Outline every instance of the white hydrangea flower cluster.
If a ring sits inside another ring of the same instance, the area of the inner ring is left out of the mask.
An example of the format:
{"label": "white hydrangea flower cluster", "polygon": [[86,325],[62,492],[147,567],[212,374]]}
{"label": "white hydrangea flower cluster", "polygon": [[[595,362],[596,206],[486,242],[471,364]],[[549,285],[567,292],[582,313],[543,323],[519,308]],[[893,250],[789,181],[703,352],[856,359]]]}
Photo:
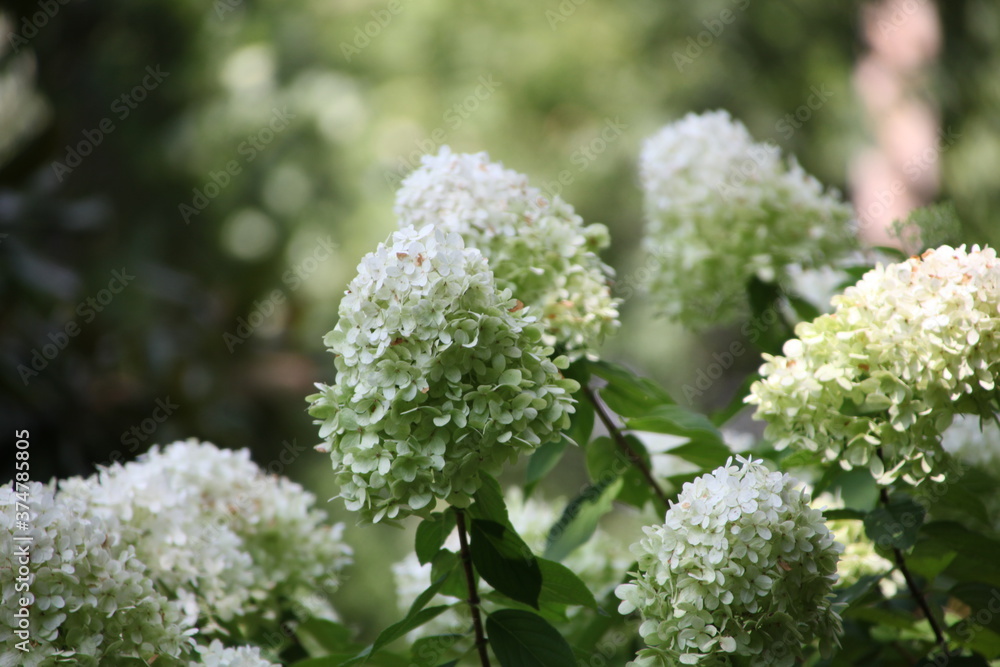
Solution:
{"label": "white hydrangea flower cluster", "polygon": [[640,174],[645,196],[647,228],[644,246],[656,265],[650,288],[655,303],[667,316],[697,328],[734,321],[749,311],[745,288],[752,277],[786,286],[789,266],[811,267],[827,264],[853,247],[853,212],[835,192],[827,192],[791,158],[786,166],[776,145],[755,143],[745,126],[723,111],[689,114],[646,140],[640,158]]}
{"label": "white hydrangea flower cluster", "polygon": [[247,647],[227,648],[219,640],[215,640],[207,646],[199,646],[200,661],[191,663],[192,667],[197,664],[206,667],[281,667],[261,657],[259,647]]}
{"label": "white hydrangea flower cluster", "polygon": [[636,665],[669,667],[676,664],[728,665],[728,656],[745,656],[752,666],[792,665],[800,647],[818,637],[824,651],[836,644],[842,623],[830,595],[836,579],[837,556],[841,549],[824,523],[822,513],[810,507],[807,493],[796,488],[789,475],[769,472],[762,462],[736,457],[743,467],[728,464],[685,485],[676,502],[672,503],[663,525],[644,527],[645,537],[631,547],[639,567],[634,582],[617,587],[621,614],[639,610],[644,620],[639,629],[648,647],[639,652]]}
{"label": "white hydrangea flower cluster", "polygon": [[119,523],[117,537],[133,547],[155,581],[183,601],[190,621],[198,621],[202,635],[210,635],[251,621],[259,627],[276,627],[284,615],[320,614],[333,618],[332,607],[318,608],[314,601],[318,590],[327,594],[337,587],[341,570],[351,561],[351,550],[341,539],[343,525],[325,526],[325,514],[316,508],[314,496],[286,478],[265,474],[250,458],[248,450],[228,450],[191,440],[152,449],[134,463],[116,464],[85,480],[77,478],[61,482],[61,496],[77,498],[86,516]]}
{"label": "white hydrangea flower cluster", "polygon": [[990,417],[994,409],[996,376],[1000,368],[1000,265],[992,248],[941,247],[897,264],[879,265],[833,301],[835,312],[796,326],[796,338],[786,342],[783,356],[764,355],[760,381],[754,384],[746,401],[757,406],[755,417],[769,421],[765,434],[779,449],[789,445],[820,453],[824,461],[838,461],[846,469],[867,465],[884,483],[900,477],[914,486],[930,476],[938,480],[941,435],[958,413]]}
{"label": "white hydrangea flower cluster", "polygon": [[430,224],[461,235],[468,246],[478,249],[487,259],[500,289],[508,289],[545,324],[545,345],[562,347],[571,358],[594,352],[604,338],[618,328],[618,301],[611,296],[609,282],[614,273],[596,254],[610,244],[608,229],[602,224],[585,225],[573,207],[558,197],[548,200],[539,189],[529,185],[527,177],[490,160],[486,153],[454,154],[444,145],[437,155],[424,155],[421,166],[405,179],[397,193],[395,209],[400,228]]}
{"label": "white hydrangea flower cluster", "polygon": [[568,424],[577,383],[559,374],[569,363],[565,357],[549,359],[552,349],[541,343],[542,327],[505,291],[498,291],[486,260],[478,250],[465,248],[461,236],[428,226],[399,231],[364,258],[340,305],[339,320],[324,342],[336,356],[337,377],[335,386],[317,385],[321,393],[309,397],[310,412],[321,426],[319,435],[327,440],[339,489],[349,509],[374,522],[430,512],[437,498],[459,506],[467,506],[480,483],[480,472],[495,472],[501,464],[552,439]]}
{"label": "white hydrangea flower cluster", "polygon": [[[167,599],[157,588],[133,546],[121,539],[120,527],[113,517],[107,521],[87,514],[79,500],[56,493],[55,486],[33,482],[28,485],[29,532],[16,529],[14,508],[19,499],[10,484],[0,487],[0,571],[4,572],[0,613],[0,667],[33,667],[61,662],[85,665],[105,664],[107,660],[123,657],[177,659],[191,650],[195,631],[177,603]],[[31,598],[29,622],[30,651],[24,652],[15,647],[22,641],[14,632],[21,629],[16,615],[21,597]],[[18,591],[16,576],[21,565],[20,546],[30,547],[30,592]],[[30,542],[15,542],[14,535],[30,537]]]}

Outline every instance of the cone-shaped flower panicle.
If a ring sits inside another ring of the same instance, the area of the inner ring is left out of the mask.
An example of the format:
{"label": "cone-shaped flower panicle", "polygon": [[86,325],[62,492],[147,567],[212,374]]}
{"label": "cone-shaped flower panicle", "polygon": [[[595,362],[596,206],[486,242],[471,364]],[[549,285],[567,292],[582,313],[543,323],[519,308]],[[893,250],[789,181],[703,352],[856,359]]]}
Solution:
{"label": "cone-shaped flower panicle", "polygon": [[308,399],[331,457],[340,492],[348,507],[373,521],[430,513],[437,498],[465,507],[480,485],[480,472],[495,472],[501,464],[552,439],[568,424],[576,382],[563,378],[559,370],[569,362],[565,357],[549,358],[553,350],[542,343],[543,328],[507,290],[498,290],[487,262],[477,249],[466,248],[460,235],[432,226],[401,230],[363,259],[340,306],[338,323],[324,340],[335,357],[337,376],[334,386],[318,385],[320,392]]}
{"label": "cone-shaped flower panicle", "polygon": [[618,328],[618,301],[611,296],[609,283],[614,271],[600,260],[596,253],[609,245],[609,231],[601,224],[585,225],[571,206],[558,197],[547,199],[539,189],[529,185],[527,177],[490,160],[486,153],[455,154],[443,146],[437,155],[423,156],[421,166],[404,180],[395,200],[400,229],[430,225],[462,235],[468,247],[476,248],[487,258],[499,288],[509,289],[544,325],[544,344],[564,349],[571,358],[594,352],[604,337]]}
{"label": "cone-shaped flower panicle", "polygon": [[672,667],[677,664],[728,665],[730,655],[746,656],[753,666],[791,665],[802,646],[818,638],[825,652],[836,644],[842,622],[831,600],[840,547],[824,524],[822,513],[809,507],[809,498],[788,475],[771,472],[760,462],[738,458],[740,465],[728,464],[687,484],[666,514],[664,524],[644,528],[645,537],[631,547],[639,566],[634,581],[616,588],[623,615],[638,610],[644,620],[639,629],[648,647],[639,652],[635,666]]}
{"label": "cone-shaped flower panicle", "polygon": [[824,461],[837,461],[846,469],[867,465],[884,483],[899,477],[914,485],[943,473],[942,434],[958,413],[990,418],[996,409],[995,381],[1000,370],[1000,262],[992,248],[943,246],[897,264],[880,265],[832,301],[836,311],[796,326],[796,336],[784,345],[783,356],[764,355],[760,381],[754,384],[746,402],[757,406],[756,417],[769,421],[765,434],[779,449],[789,445],[819,453]]}
{"label": "cone-shaped flower panicle", "polygon": [[645,195],[647,230],[644,243],[652,270],[651,294],[661,313],[695,328],[728,323],[748,313],[747,284],[754,277],[769,283],[788,284],[788,266],[811,268],[835,260],[854,246],[853,213],[836,192],[828,192],[793,160],[783,161],[777,146],[754,142],[746,127],[723,111],[687,115],[646,140],[640,158],[640,176]]}

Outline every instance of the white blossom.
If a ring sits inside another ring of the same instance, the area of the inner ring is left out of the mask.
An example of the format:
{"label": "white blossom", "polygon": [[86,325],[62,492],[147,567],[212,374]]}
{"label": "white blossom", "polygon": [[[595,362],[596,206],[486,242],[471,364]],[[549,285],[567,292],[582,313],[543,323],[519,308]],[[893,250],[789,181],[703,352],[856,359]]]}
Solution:
{"label": "white blossom", "polygon": [[1000,264],[993,249],[941,247],[897,264],[879,265],[833,301],[835,312],[796,326],[797,337],[786,342],[782,356],[765,355],[760,380],[753,385],[746,402],[757,406],[755,417],[769,421],[765,434],[779,449],[790,445],[819,453],[824,461],[838,461],[844,469],[867,465],[883,483],[899,477],[915,485],[929,477],[940,479],[942,458],[941,435],[957,414],[970,414],[989,418],[1000,357]]}
{"label": "white blossom", "polygon": [[404,180],[395,200],[400,228],[430,225],[462,235],[468,247],[476,248],[487,258],[499,288],[508,289],[545,325],[545,345],[562,347],[572,357],[594,352],[604,338],[618,328],[618,302],[611,297],[609,282],[614,272],[595,254],[610,244],[608,230],[601,224],[585,225],[572,207],[558,197],[546,198],[539,189],[529,185],[527,177],[490,160],[486,153],[454,154],[444,145],[437,155],[424,155],[420,166]]}
{"label": "white blossom", "polygon": [[[121,528],[114,516],[106,518],[90,515],[81,500],[56,493],[55,484],[27,483],[27,496],[17,496],[11,483],[0,488],[0,571],[4,572],[0,613],[0,663],[3,667],[48,665],[62,662],[83,665],[97,665],[118,657],[133,657],[151,660],[161,655],[165,664],[169,658],[181,658],[193,645],[191,635],[195,632],[177,602],[169,600],[156,586],[146,565],[138,558],[134,546],[122,539]],[[24,653],[15,646],[23,640],[17,634],[22,598],[29,600],[28,613],[30,650]],[[22,546],[30,551],[29,576],[18,581]],[[15,508],[18,503],[28,506],[27,531],[15,521]],[[27,583],[28,590],[18,590],[17,586]],[[29,541],[15,541],[15,537],[27,537]]]}
{"label": "white blossom", "polygon": [[283,616],[334,615],[329,603],[316,605],[317,593],[328,594],[337,588],[341,571],[350,561],[351,549],[342,542],[342,525],[326,526],[325,514],[316,508],[314,496],[286,478],[265,474],[250,458],[248,450],[228,450],[191,440],[153,448],[133,463],[111,465],[89,479],[72,479],[61,482],[61,496],[78,498],[85,516],[118,521],[118,538],[130,546],[147,566],[148,575],[183,602],[190,621],[198,621],[203,636],[211,636],[251,620],[264,628],[275,628]]}
{"label": "white blossom", "polygon": [[200,665],[207,667],[278,667],[280,666],[261,657],[259,647],[248,647],[226,648],[219,640],[214,640],[210,645],[197,647],[200,654],[200,661],[192,662],[190,666]]}
{"label": "white blossom", "polygon": [[842,625],[831,598],[840,547],[824,524],[822,513],[810,507],[807,493],[795,487],[794,480],[785,474],[769,472],[761,462],[736,457],[743,466],[727,465],[686,484],[667,512],[663,524],[643,528],[645,537],[631,547],[639,565],[634,581],[616,588],[623,615],[638,610],[644,618],[639,630],[647,645],[633,664],[668,667],[679,664],[723,665],[730,655],[747,656],[751,665],[791,665],[803,645],[818,637],[825,652],[835,644]]}
{"label": "white blossom", "polygon": [[321,393],[309,397],[311,413],[320,425],[320,436],[327,440],[340,493],[348,508],[373,521],[430,513],[437,498],[465,507],[480,485],[480,472],[494,473],[502,464],[552,439],[568,424],[576,382],[563,378],[558,369],[569,364],[565,356],[550,360],[552,349],[541,343],[542,327],[505,291],[498,291],[487,263],[478,250],[465,248],[461,236],[429,226],[399,231],[364,258],[340,305],[339,321],[324,340],[336,359],[336,385],[317,385]]}
{"label": "white blossom", "polygon": [[646,140],[640,157],[640,174],[645,196],[647,228],[644,246],[657,265],[650,287],[652,296],[662,313],[697,328],[734,321],[749,311],[745,290],[751,278],[781,285],[789,284],[789,265],[808,268],[830,263],[853,247],[852,211],[835,192],[827,192],[792,159],[785,163],[775,145],[755,143],[744,125],[722,111],[687,115]]}

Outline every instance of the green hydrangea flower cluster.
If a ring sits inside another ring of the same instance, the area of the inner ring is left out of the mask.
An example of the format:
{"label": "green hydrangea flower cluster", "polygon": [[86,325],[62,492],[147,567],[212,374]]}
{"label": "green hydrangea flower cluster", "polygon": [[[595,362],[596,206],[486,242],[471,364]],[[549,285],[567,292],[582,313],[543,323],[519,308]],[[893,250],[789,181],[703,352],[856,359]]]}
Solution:
{"label": "green hydrangea flower cluster", "polygon": [[326,439],[339,488],[348,508],[374,522],[431,512],[435,498],[465,507],[480,485],[480,472],[494,472],[500,464],[555,438],[568,424],[577,383],[562,376],[559,370],[569,364],[565,357],[550,358],[553,350],[542,343],[543,329],[507,291],[498,291],[488,263],[478,250],[466,248],[461,236],[430,226],[400,230],[363,259],[340,305],[338,323],[324,340],[336,359],[337,376],[335,386],[317,385],[321,392],[310,397],[310,412],[321,426],[319,435]]}
{"label": "green hydrangea flower cluster", "polygon": [[836,645],[842,622],[831,598],[840,547],[825,525],[821,511],[810,508],[808,495],[786,474],[770,472],[761,462],[736,457],[743,467],[727,464],[686,484],[666,515],[663,525],[644,527],[645,537],[631,547],[639,565],[634,582],[617,587],[621,614],[639,610],[644,620],[639,629],[648,647],[640,651],[634,665],[645,667],[672,667],[677,664],[728,665],[730,656],[745,656],[751,666],[791,666],[803,646],[818,637],[825,652]]}
{"label": "green hydrangea flower cluster", "polygon": [[609,282],[614,272],[596,254],[611,243],[607,228],[601,224],[585,225],[572,206],[557,197],[548,200],[539,189],[530,186],[526,176],[490,161],[487,153],[453,154],[446,145],[435,155],[423,156],[421,165],[404,180],[397,194],[395,209],[401,229],[430,224],[461,235],[468,246],[480,250],[489,262],[499,288],[509,290],[545,324],[544,344],[561,347],[572,358],[593,353],[604,338],[619,328],[618,300],[611,297]]}
{"label": "green hydrangea flower cluster", "polygon": [[853,210],[834,192],[828,192],[792,159],[786,164],[776,146],[754,142],[746,127],[723,110],[701,114],[689,114],[646,140],[640,158],[640,174],[645,197],[647,228],[644,243],[654,270],[649,292],[662,313],[696,329],[735,321],[750,312],[745,289],[751,278],[786,286],[790,284],[789,267],[809,268],[826,264],[841,257],[854,246]]}
{"label": "green hydrangea flower cluster", "polygon": [[991,418],[997,409],[995,389],[1000,363],[1000,263],[993,248],[941,247],[897,264],[877,267],[832,301],[836,311],[796,327],[797,338],[785,342],[784,356],[763,355],[762,379],[754,384],[746,402],[757,406],[756,417],[769,421],[765,434],[779,449],[790,445],[819,453],[826,462],[838,461],[846,469],[866,465],[884,483],[899,477],[914,485],[943,473],[942,433],[959,413]]}

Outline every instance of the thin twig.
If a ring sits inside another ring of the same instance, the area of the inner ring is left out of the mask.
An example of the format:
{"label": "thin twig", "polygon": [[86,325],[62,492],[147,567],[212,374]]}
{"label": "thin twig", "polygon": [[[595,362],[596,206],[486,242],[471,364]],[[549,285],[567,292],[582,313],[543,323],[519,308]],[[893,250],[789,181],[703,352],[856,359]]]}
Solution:
{"label": "thin twig", "polygon": [[469,596],[467,601],[469,605],[473,622],[476,643],[482,667],[490,667],[490,662],[487,650],[487,642],[480,614],[480,600],[477,590],[466,533],[464,510],[454,507],[456,515],[461,557],[465,574]]}
{"label": "thin twig", "polygon": [[[896,565],[902,574],[912,597],[927,619],[938,643],[947,657],[949,651],[946,638],[926,599],[906,565],[904,554],[898,547],[893,546],[892,549]],[[880,500],[885,507],[889,508],[889,493],[887,487],[880,487]]]}
{"label": "thin twig", "polygon": [[669,508],[669,503],[666,495],[655,479],[642,457],[632,448],[618,427],[613,421],[602,403],[590,387],[586,385],[583,389],[585,395],[594,407],[595,411],[617,446],[633,465],[637,467],[655,494],[662,503],[664,508]]}

